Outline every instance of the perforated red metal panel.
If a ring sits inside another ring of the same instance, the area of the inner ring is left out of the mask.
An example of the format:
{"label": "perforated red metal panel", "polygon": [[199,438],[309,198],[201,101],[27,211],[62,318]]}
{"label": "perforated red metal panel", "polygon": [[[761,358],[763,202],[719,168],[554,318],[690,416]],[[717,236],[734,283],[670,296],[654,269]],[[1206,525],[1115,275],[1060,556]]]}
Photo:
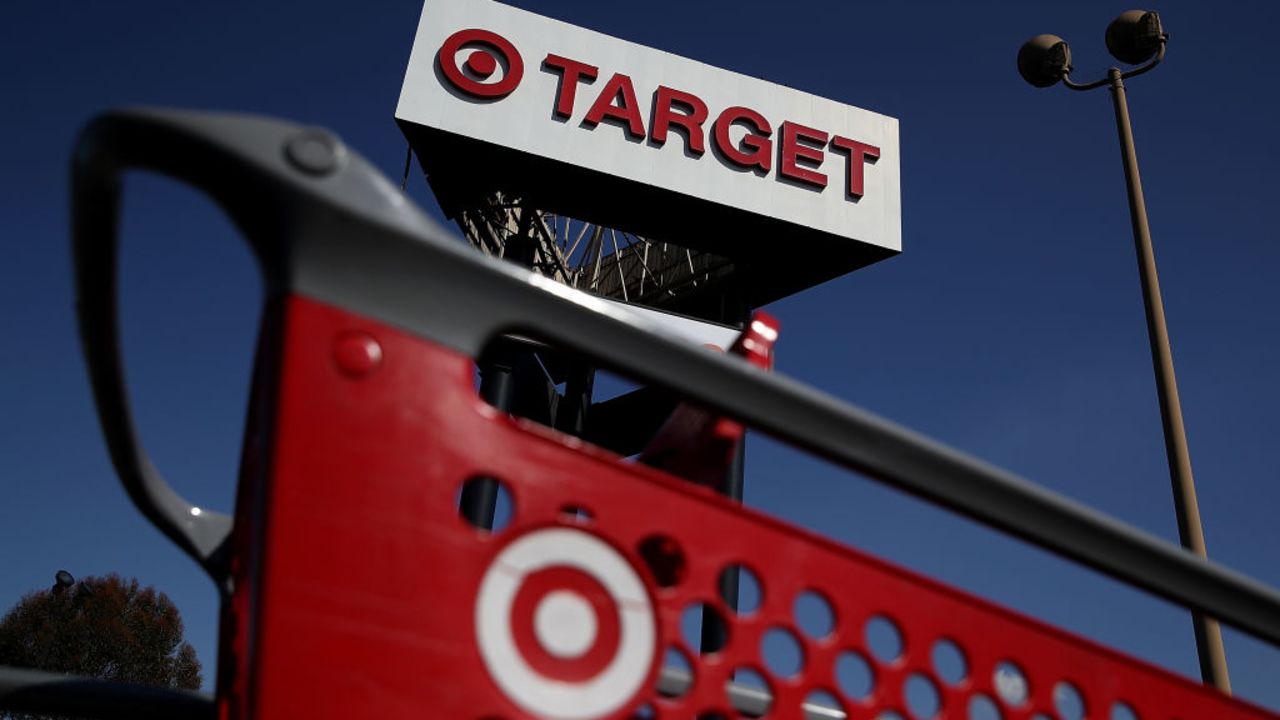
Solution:
{"label": "perforated red metal panel", "polygon": [[[259,550],[241,561],[237,577],[239,641],[225,647],[238,692],[224,695],[224,714],[265,718],[397,718],[661,717],[737,716],[725,690],[732,672],[749,668],[765,680],[772,698],[766,717],[797,718],[815,691],[853,717],[912,716],[907,697],[925,699],[917,714],[981,718],[1070,718],[1073,691],[1085,717],[1106,718],[1122,703],[1139,719],[1276,717],[1199,685],[724,500],[712,492],[584,445],[580,441],[502,416],[476,398],[470,359],[333,308],[293,297],[284,308],[282,372],[274,398],[274,430],[260,469],[264,478],[254,499],[242,504],[237,524]],[[496,477],[513,497],[510,523],[491,534],[459,519],[456,500],[463,484],[474,477]],[[728,622],[729,640],[721,651],[702,657],[681,638],[681,615],[702,602]],[[752,612],[738,616],[717,596],[717,577],[738,563],[759,579],[762,600]],[[654,691],[669,651],[685,657],[693,680],[678,698]],[[774,672],[761,646],[769,633],[799,647],[799,670],[789,678]],[[813,638],[797,622],[794,606],[802,593],[834,614],[831,631]],[[862,663],[869,671],[868,688],[848,688],[840,670]],[[868,627],[898,640],[898,652],[867,642]]]}

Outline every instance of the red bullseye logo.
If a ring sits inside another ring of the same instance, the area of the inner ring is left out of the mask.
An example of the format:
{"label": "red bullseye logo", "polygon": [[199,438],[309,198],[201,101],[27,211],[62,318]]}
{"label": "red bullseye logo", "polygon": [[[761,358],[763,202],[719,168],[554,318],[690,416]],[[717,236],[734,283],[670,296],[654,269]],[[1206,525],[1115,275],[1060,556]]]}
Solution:
{"label": "red bullseye logo", "polygon": [[[437,58],[440,69],[444,76],[453,87],[473,97],[493,100],[502,98],[514,91],[521,81],[524,69],[521,55],[507,39],[490,31],[472,28],[458,31],[449,36],[442,44]],[[506,69],[500,79],[492,80],[501,63]],[[472,49],[463,63],[459,65],[459,56],[464,49]]]}
{"label": "red bullseye logo", "polygon": [[584,720],[605,716],[620,709],[638,691],[650,673],[656,654],[656,634],[653,608],[640,576],[616,550],[587,532],[567,527],[535,531],[511,543],[494,559],[481,582],[475,605],[476,638],[487,670],[506,695],[519,706],[539,717]]}

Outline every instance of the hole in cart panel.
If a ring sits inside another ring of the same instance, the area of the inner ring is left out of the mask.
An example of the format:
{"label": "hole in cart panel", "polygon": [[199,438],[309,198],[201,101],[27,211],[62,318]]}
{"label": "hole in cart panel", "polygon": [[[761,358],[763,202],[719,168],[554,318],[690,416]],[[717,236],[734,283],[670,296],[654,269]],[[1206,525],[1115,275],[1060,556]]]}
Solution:
{"label": "hole in cart panel", "polygon": [[594,519],[594,514],[588,509],[582,506],[570,504],[562,507],[560,511],[561,517],[568,521],[583,525],[590,524]]}
{"label": "hole in cart panel", "polygon": [[997,663],[993,676],[993,681],[997,694],[1001,700],[1011,707],[1020,707],[1027,702],[1029,695],[1029,686],[1025,675],[1019,666],[1008,660]]}
{"label": "hole in cart panel", "polygon": [[931,651],[931,660],[935,674],[944,682],[950,685],[956,685],[964,681],[968,675],[968,665],[964,652],[956,643],[949,639],[943,638],[935,642]]}
{"label": "hole in cart panel", "polygon": [[806,716],[804,717],[825,720],[843,720],[847,715],[847,711],[841,701],[831,692],[821,689],[811,690],[805,697],[802,709]]}
{"label": "hole in cart panel", "polygon": [[738,710],[742,717],[757,718],[762,717],[769,713],[774,703],[774,692],[765,677],[760,672],[748,667],[740,667],[735,669],[726,683],[727,702]]}
{"label": "hole in cart panel", "polygon": [[1131,706],[1125,702],[1119,701],[1112,705],[1110,716],[1111,720],[1139,720],[1139,716]]}
{"label": "hole in cart panel", "polygon": [[967,708],[969,720],[1001,720],[1002,716],[998,707],[992,699],[984,694],[979,693],[971,696]]}
{"label": "hole in cart panel", "polygon": [[813,590],[806,590],[798,595],[794,603],[793,612],[796,624],[807,636],[819,640],[826,638],[834,631],[836,623],[835,612],[829,600],[820,592]]}
{"label": "hole in cart panel", "polygon": [[637,550],[657,585],[663,588],[673,587],[683,580],[687,568],[685,555],[680,545],[675,539],[665,535],[658,534],[646,537],[639,544]]}
{"label": "hole in cart panel", "polygon": [[932,681],[926,675],[916,672],[907,677],[904,690],[908,712],[916,720],[928,720],[937,716],[941,709],[941,697],[938,690]]}
{"label": "hole in cart panel", "polygon": [[693,666],[688,657],[677,647],[671,646],[666,650],[663,660],[663,666],[658,677],[658,693],[664,696],[674,698],[682,697],[687,694],[694,682],[695,678]]}
{"label": "hole in cart panel", "polygon": [[681,615],[681,625],[682,635],[688,647],[697,649],[703,654],[716,653],[723,649],[729,640],[730,628],[724,617],[710,603],[696,602],[687,606]]}
{"label": "hole in cart panel", "polygon": [[854,651],[844,651],[837,656],[835,667],[835,675],[839,690],[848,698],[860,701],[868,698],[875,689],[875,676],[871,665],[862,655]]}
{"label": "hole in cart panel", "polygon": [[885,615],[875,615],[867,621],[864,631],[865,642],[873,657],[880,662],[886,664],[892,663],[902,656],[904,647],[902,635],[896,623]]}
{"label": "hole in cart panel", "polygon": [[767,668],[772,675],[780,679],[790,678],[801,672],[804,667],[804,658],[803,647],[793,632],[781,626],[775,626],[766,631],[762,638],[760,651]]}
{"label": "hole in cart panel", "polygon": [[718,579],[719,594],[729,608],[739,615],[751,615],[759,609],[763,595],[763,587],[757,574],[745,565],[738,562],[725,567]]}
{"label": "hole in cart panel", "polygon": [[457,500],[459,514],[465,521],[478,529],[495,533],[500,532],[510,525],[515,513],[515,504],[513,495],[505,483],[493,477],[479,476],[466,480],[459,490]]}
{"label": "hole in cart panel", "polygon": [[1071,683],[1063,680],[1055,685],[1053,693],[1054,706],[1060,720],[1083,720],[1086,714],[1086,710],[1083,697],[1077,688]]}
{"label": "hole in cart panel", "polygon": [[501,412],[559,431],[625,457],[635,457],[646,449],[679,404],[679,396],[659,386],[642,384],[601,367],[585,355],[522,334],[510,333],[489,341],[476,360],[476,390],[480,399]]}

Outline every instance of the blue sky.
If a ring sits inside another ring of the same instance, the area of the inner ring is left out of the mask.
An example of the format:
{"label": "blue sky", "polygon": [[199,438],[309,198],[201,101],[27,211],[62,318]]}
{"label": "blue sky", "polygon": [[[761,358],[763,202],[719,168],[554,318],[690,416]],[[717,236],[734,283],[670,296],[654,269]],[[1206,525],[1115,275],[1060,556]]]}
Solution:
{"label": "blue sky", "polygon": [[[783,323],[777,369],[1172,540],[1175,529],[1113,119],[1106,91],[1034,90],[1018,78],[1013,60],[1020,42],[1039,32],[1055,32],[1072,42],[1079,80],[1097,78],[1110,64],[1101,37],[1108,20],[1128,7],[1111,3],[862,3],[651,2],[641,11],[616,3],[521,0],[523,8],[901,119],[904,254],[770,306]],[[81,576],[115,571],[157,586],[176,600],[210,677],[216,650],[216,600],[211,584],[134,511],[116,484],[96,424],[73,324],[66,193],[69,150],[76,131],[93,113],[112,106],[150,104],[259,112],[327,126],[398,179],[406,145],[391,119],[421,6],[412,1],[373,3],[9,3],[0,34],[6,161],[0,165],[0,474],[0,607],[50,582],[59,567]],[[1280,351],[1279,243],[1272,219],[1280,141],[1274,129],[1279,83],[1269,74],[1274,3],[1174,3],[1159,7],[1172,38],[1166,63],[1128,88],[1210,555],[1222,563],[1280,586],[1277,447]],[[248,253],[209,201],[169,182],[131,177],[123,265],[126,354],[141,427],[158,466],[183,493],[209,507],[231,508],[260,287]],[[748,455],[748,503],[1188,675],[1196,668],[1187,613],[982,528],[756,437]],[[1238,694],[1280,708],[1280,653],[1229,632],[1228,657]],[[409,193],[435,213],[429,190],[415,173]]]}

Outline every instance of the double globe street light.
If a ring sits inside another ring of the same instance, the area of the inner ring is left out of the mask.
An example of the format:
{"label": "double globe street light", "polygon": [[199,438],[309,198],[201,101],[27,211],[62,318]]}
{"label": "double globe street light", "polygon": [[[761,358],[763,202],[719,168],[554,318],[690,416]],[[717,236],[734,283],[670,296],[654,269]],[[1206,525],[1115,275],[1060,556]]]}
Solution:
{"label": "double globe street light", "polygon": [[[1123,81],[1150,71],[1163,60],[1168,39],[1157,12],[1132,10],[1119,15],[1107,28],[1105,39],[1108,50],[1119,62],[1138,66],[1125,71],[1113,66],[1102,79],[1080,84],[1069,78],[1072,68],[1070,46],[1058,36],[1045,34],[1034,36],[1021,47],[1017,60],[1019,72],[1028,83],[1041,89],[1061,82],[1072,90],[1085,91],[1104,86],[1111,89],[1126,180],[1133,233],[1136,246],[1151,350],[1154,364],[1168,462],[1170,470],[1181,545],[1203,558],[1206,552],[1172,359]],[[1228,694],[1230,687],[1220,628],[1217,621],[1193,610],[1193,624],[1202,680]]]}

